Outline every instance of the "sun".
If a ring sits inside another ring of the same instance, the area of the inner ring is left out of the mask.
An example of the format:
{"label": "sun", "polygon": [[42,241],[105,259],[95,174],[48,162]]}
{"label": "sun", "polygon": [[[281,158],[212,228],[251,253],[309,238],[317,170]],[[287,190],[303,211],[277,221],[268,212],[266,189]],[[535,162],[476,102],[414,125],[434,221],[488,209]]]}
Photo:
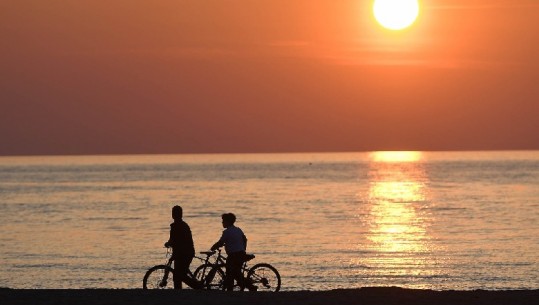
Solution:
{"label": "sun", "polygon": [[419,4],[417,0],[374,0],[373,11],[376,20],[384,27],[391,30],[401,30],[412,25],[419,15]]}

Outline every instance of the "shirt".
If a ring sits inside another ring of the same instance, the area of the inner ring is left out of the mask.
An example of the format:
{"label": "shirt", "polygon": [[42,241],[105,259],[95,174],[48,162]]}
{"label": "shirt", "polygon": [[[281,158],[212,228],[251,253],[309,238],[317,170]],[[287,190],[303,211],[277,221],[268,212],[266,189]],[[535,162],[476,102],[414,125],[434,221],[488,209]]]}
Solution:
{"label": "shirt", "polygon": [[195,252],[194,247],[194,243],[192,238],[192,234],[190,228],[186,222],[180,220],[175,222],[171,224],[170,237],[169,241],[173,249],[173,257],[193,257]]}
{"label": "shirt", "polygon": [[246,250],[246,238],[243,232],[240,228],[231,225],[223,231],[222,235],[219,242],[224,243],[226,253],[229,254]]}

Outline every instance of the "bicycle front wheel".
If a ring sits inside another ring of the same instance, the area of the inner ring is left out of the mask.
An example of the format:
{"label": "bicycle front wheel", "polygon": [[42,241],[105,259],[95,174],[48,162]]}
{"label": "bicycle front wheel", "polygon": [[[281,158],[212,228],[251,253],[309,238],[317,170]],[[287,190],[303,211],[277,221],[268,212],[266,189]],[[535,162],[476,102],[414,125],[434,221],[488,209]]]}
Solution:
{"label": "bicycle front wheel", "polygon": [[194,275],[195,279],[203,283],[204,288],[208,290],[222,290],[224,282],[225,277],[225,273],[221,268],[212,266],[211,264],[204,264],[196,268]]}
{"label": "bicycle front wheel", "polygon": [[281,278],[279,273],[276,268],[275,268],[269,264],[263,263],[254,265],[248,272],[247,279],[248,283],[253,285],[257,287],[257,291],[265,291],[276,292],[280,290],[281,282]]}
{"label": "bicycle front wheel", "polygon": [[164,265],[158,265],[149,269],[146,273],[143,279],[143,289],[174,289],[173,276],[173,270],[171,267]]}

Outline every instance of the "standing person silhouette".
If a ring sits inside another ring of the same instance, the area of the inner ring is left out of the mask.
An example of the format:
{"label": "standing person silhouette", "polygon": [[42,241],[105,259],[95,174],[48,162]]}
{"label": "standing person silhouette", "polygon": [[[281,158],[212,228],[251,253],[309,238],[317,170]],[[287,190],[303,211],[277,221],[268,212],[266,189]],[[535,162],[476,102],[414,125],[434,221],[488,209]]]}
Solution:
{"label": "standing person silhouette", "polygon": [[[235,279],[240,287],[245,288],[245,283],[241,269],[243,264],[246,260],[246,254],[247,238],[241,229],[235,226],[236,216],[232,213],[222,214],[222,224],[224,228],[221,238],[211,247],[212,252],[224,245],[227,254],[226,267],[226,272],[224,286],[227,291],[232,291]],[[256,286],[251,284],[246,286],[250,290],[256,290]]]}
{"label": "standing person silhouette", "polygon": [[172,257],[174,261],[174,272],[173,277],[174,285],[174,289],[182,289],[182,281],[187,283],[189,286],[193,285],[192,280],[187,275],[189,270],[189,266],[193,259],[195,253],[192,235],[189,225],[183,221],[183,211],[181,207],[177,205],[172,208],[172,217],[175,221],[170,224],[170,239],[165,243],[165,247],[172,247]]}

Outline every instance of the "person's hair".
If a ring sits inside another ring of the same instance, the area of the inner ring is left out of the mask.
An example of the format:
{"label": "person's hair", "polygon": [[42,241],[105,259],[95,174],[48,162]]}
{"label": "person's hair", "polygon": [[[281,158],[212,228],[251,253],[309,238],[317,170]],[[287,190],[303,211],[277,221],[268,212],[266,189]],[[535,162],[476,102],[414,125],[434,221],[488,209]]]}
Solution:
{"label": "person's hair", "polygon": [[182,219],[183,215],[183,211],[181,206],[177,205],[172,208],[172,215],[173,219]]}
{"label": "person's hair", "polygon": [[236,220],[236,216],[232,213],[224,213],[226,214],[222,214],[222,216],[221,216],[223,220],[224,221],[228,223],[234,224]]}

